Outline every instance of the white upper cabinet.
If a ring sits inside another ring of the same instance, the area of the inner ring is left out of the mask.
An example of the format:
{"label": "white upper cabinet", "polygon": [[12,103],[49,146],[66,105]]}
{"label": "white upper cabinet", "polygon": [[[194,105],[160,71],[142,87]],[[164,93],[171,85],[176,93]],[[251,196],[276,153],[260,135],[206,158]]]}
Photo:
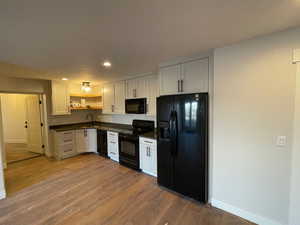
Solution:
{"label": "white upper cabinet", "polygon": [[125,82],[123,81],[113,83],[104,85],[103,96],[103,113],[108,114],[124,114],[125,112]]}
{"label": "white upper cabinet", "polygon": [[147,91],[147,115],[154,116],[156,115],[156,99],[158,95],[158,81],[157,76],[148,76],[145,81],[145,86],[146,86],[145,90]]}
{"label": "white upper cabinet", "polygon": [[197,60],[185,63],[184,62],[181,66],[182,69],[181,74],[182,74],[181,81],[181,92],[189,92],[187,93],[196,92],[208,92],[209,82],[209,63],[208,58],[204,58],[206,59]]}
{"label": "white upper cabinet", "polygon": [[129,79],[131,80],[127,80],[126,83],[126,98],[129,99],[136,98],[137,94],[137,80],[135,79]]}
{"label": "white upper cabinet", "polygon": [[71,113],[70,110],[70,99],[68,83],[64,81],[52,81],[51,85],[52,87],[52,114],[55,115],[67,115]]}
{"label": "white upper cabinet", "polygon": [[179,82],[181,78],[181,66],[179,65],[174,65],[172,66],[164,67],[160,69],[160,95],[168,95],[173,94],[179,92],[179,87],[180,83]]}
{"label": "white upper cabinet", "polygon": [[114,86],[115,90],[115,103],[113,109],[113,113],[120,114],[124,114],[125,112],[125,81],[119,81],[121,82],[116,82]]}
{"label": "white upper cabinet", "polygon": [[158,80],[157,75],[148,75],[142,77],[131,79],[126,81],[126,98],[128,99],[141,98],[147,98],[147,115],[151,115],[152,116],[156,115],[156,98],[158,95]]}
{"label": "white upper cabinet", "polygon": [[125,99],[147,98],[147,115],[156,116],[156,99],[158,95],[158,79],[157,75],[150,75],[141,77],[112,83],[104,85],[103,92],[103,114],[125,114]]}
{"label": "white upper cabinet", "polygon": [[182,94],[184,93],[209,92],[209,58],[208,58],[199,59],[186,62],[161,68],[160,71],[160,95]]}
{"label": "white upper cabinet", "polygon": [[146,79],[143,77],[141,78],[131,79],[126,81],[126,98],[128,99],[139,98],[143,98],[147,97],[146,83]]}
{"label": "white upper cabinet", "polygon": [[114,84],[105,84],[103,88],[103,113],[109,114],[107,113],[113,113],[114,101],[114,94],[115,96],[114,88]]}

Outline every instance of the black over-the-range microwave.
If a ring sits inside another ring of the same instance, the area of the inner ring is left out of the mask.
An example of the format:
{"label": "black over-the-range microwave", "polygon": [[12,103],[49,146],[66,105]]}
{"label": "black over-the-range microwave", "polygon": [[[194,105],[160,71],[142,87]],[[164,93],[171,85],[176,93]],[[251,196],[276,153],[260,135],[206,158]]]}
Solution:
{"label": "black over-the-range microwave", "polygon": [[146,110],[147,105],[147,101],[146,98],[140,98],[136,99],[126,99],[125,102],[125,112],[128,114],[146,114],[147,112],[147,108]]}

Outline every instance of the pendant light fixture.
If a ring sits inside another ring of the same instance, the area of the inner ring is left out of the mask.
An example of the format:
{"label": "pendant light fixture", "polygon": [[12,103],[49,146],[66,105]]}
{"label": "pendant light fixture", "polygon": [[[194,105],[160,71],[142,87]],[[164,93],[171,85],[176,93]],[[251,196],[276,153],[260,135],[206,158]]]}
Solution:
{"label": "pendant light fixture", "polygon": [[90,82],[82,82],[82,90],[85,92],[90,92],[91,90]]}

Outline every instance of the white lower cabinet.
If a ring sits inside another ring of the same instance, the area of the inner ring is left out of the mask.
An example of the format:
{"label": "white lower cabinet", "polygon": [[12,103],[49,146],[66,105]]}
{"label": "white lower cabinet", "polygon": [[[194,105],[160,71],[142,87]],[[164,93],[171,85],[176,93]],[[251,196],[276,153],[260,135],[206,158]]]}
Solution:
{"label": "white lower cabinet", "polygon": [[78,129],[80,130],[76,130],[62,131],[54,132],[54,155],[57,160],[65,159],[85,152],[97,152],[97,130],[95,129]]}
{"label": "white lower cabinet", "polygon": [[156,177],[157,175],[157,142],[155,141],[157,140],[140,137],[139,139],[140,153],[140,168],[143,172]]}
{"label": "white lower cabinet", "polygon": [[107,131],[107,146],[108,154],[109,158],[115,161],[119,162],[119,152],[118,137],[118,133],[109,131]]}
{"label": "white lower cabinet", "polygon": [[64,159],[67,158],[74,156],[78,154],[76,150],[75,137],[75,131],[73,130],[68,131],[54,132],[54,157],[58,160]]}
{"label": "white lower cabinet", "polygon": [[76,135],[76,148],[78,153],[93,152],[97,153],[97,130],[95,129],[80,129],[75,131]]}

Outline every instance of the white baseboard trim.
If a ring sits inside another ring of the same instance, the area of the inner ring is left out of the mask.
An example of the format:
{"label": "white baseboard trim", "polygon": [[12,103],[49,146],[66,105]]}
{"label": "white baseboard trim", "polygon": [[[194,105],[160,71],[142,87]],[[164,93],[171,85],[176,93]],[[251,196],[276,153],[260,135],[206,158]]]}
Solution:
{"label": "white baseboard trim", "polygon": [[4,189],[1,189],[0,192],[0,200],[6,198],[6,193]]}
{"label": "white baseboard trim", "polygon": [[212,199],[211,202],[212,206],[223,210],[240,217],[260,225],[284,225],[282,224],[277,222],[269,219],[252,213],[236,207],[218,200],[214,199]]}

